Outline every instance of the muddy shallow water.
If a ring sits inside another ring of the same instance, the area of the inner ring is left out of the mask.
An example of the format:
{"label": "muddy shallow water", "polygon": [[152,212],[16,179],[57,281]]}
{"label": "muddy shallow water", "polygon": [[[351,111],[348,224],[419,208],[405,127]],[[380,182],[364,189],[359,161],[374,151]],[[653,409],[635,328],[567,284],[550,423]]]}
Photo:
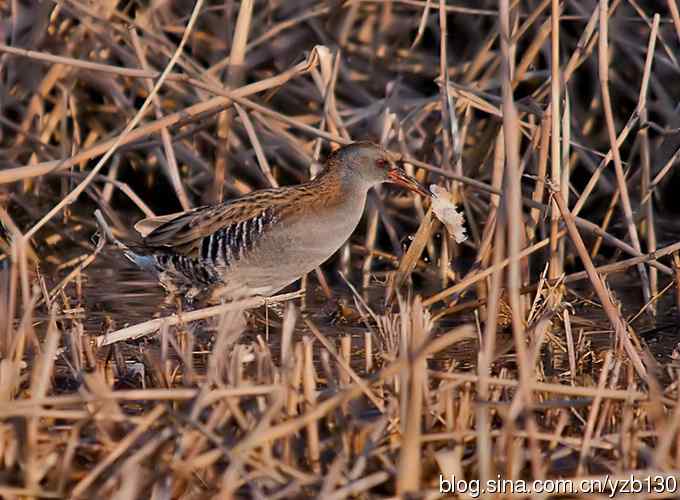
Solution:
{"label": "muddy shallow water", "polygon": [[[83,322],[86,333],[95,336],[157,317],[173,314],[177,311],[177,304],[169,301],[167,295],[151,275],[134,267],[116,249],[107,248],[83,274]],[[341,336],[351,336],[353,353],[358,353],[352,364],[361,372],[363,363],[364,335],[368,328],[356,310],[352,293],[346,285],[339,283],[332,288],[334,298],[329,302],[313,277],[307,292],[305,313],[327,338],[338,344]],[[680,331],[677,312],[672,293],[668,292],[658,301],[656,318],[643,312],[632,325],[651,353],[661,365],[675,366],[674,350],[678,344]],[[592,291],[585,281],[571,288],[565,299],[573,306],[571,318],[574,338],[584,335],[594,351],[600,351],[611,347],[614,340],[607,320],[601,308],[592,302]],[[278,355],[281,319],[275,311],[266,312],[263,306],[249,313],[250,320],[240,341],[246,342],[260,335],[266,340],[272,352]],[[638,285],[633,273],[610,276],[610,283],[625,316],[630,319],[642,306]],[[433,362],[447,366],[453,362],[460,368],[471,368],[475,364],[478,344],[475,340],[466,341],[439,355]],[[203,362],[214,340],[215,323],[203,321],[191,326],[191,331],[201,345]],[[440,333],[462,323],[475,321],[473,312],[467,312],[444,318],[435,324],[433,334]],[[364,294],[372,308],[379,313],[385,312],[383,300],[384,287],[376,283]],[[158,333],[127,343],[124,352],[138,351],[140,343],[152,350],[158,349],[159,337]],[[551,362],[556,378],[567,366],[567,359],[563,352],[551,349]],[[499,355],[512,356],[512,341],[510,333],[501,329],[499,333]],[[298,320],[296,338],[309,333]],[[563,339],[562,324],[557,324],[556,334]],[[427,296],[435,290],[424,290],[423,295]],[[357,287],[361,280],[355,277],[354,282]],[[266,325],[265,316],[269,321],[269,329]],[[201,307],[200,303],[189,307]]]}

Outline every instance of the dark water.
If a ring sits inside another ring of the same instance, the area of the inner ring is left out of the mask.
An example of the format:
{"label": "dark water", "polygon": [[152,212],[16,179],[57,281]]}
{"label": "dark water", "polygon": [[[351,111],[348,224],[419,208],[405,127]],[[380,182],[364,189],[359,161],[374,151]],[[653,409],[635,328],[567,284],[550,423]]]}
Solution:
{"label": "dark water", "polygon": [[174,304],[169,303],[165,292],[152,275],[137,268],[125,259],[121,253],[114,249],[106,249],[85,272],[86,282],[83,289],[83,296],[88,313],[85,325],[87,333],[94,335],[104,334],[105,330],[101,326],[109,321],[113,321],[116,327],[120,328],[152,319],[161,315],[167,315],[175,312]]}
{"label": "dark water", "polygon": [[[69,287],[69,295],[85,310],[82,319],[86,334],[96,336],[158,317],[177,313],[178,304],[171,301],[152,275],[135,267],[114,248],[107,247],[94,262],[83,272],[83,292],[80,301],[74,295],[74,287]],[[325,337],[339,348],[340,337],[351,337],[352,351],[352,364],[359,373],[364,371],[365,332],[378,330],[373,322],[366,323],[357,309],[352,291],[340,279],[332,288],[333,298],[328,301],[314,277],[310,277],[306,296],[304,315],[309,318]],[[254,341],[259,334],[265,340],[276,359],[280,349],[281,312],[273,310],[267,311],[263,307],[250,311],[246,328],[239,342]],[[476,340],[463,342],[445,353],[441,353],[434,362],[440,367],[447,367],[454,359],[457,365],[471,367],[476,358]],[[368,290],[360,290],[361,275],[357,273],[353,283],[376,314],[384,314],[389,311],[395,313],[399,310],[396,304],[386,310],[384,302],[384,285],[375,282]],[[216,320],[196,321],[192,326],[192,333],[204,344],[203,348],[209,351],[216,331]],[[160,342],[158,332],[124,344],[118,347],[134,358],[140,344],[146,349],[157,350]],[[446,331],[455,326],[474,319],[470,313],[452,318],[446,318],[436,324],[433,334]],[[312,336],[299,316],[293,340],[299,340],[304,335]],[[183,304],[184,309],[203,307],[207,304],[199,302],[191,305]],[[379,339],[373,335],[373,350],[378,353],[380,345]],[[293,284],[289,291],[296,290],[300,284]],[[315,342],[316,347],[320,349],[320,342]],[[295,305],[301,305],[298,298]]]}

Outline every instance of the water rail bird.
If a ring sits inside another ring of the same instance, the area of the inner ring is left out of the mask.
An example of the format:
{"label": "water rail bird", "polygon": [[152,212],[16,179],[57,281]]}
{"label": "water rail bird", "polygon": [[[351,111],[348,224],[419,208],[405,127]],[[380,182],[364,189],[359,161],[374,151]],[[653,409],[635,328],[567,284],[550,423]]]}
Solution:
{"label": "water rail bird", "polygon": [[142,238],[142,244],[125,249],[125,255],[140,267],[155,272],[163,286],[173,292],[191,296],[207,289],[218,289],[220,297],[233,299],[256,295],[271,296],[314,269],[333,255],[349,238],[359,223],[363,213],[368,192],[372,187],[385,182],[394,183],[425,196],[431,196],[430,192],[405,172],[397,158],[378,145],[368,142],[356,142],[338,149],[327,158],[324,169],[316,178],[299,185],[253,191],[239,198],[212,206],[205,206],[178,213],[144,219],[136,224],[135,228]]}

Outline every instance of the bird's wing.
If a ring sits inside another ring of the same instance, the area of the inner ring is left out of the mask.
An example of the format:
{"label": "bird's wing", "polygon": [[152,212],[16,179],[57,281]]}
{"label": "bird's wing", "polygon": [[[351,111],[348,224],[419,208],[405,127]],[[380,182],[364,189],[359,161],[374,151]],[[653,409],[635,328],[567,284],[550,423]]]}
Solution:
{"label": "bird's wing", "polygon": [[180,212],[176,213],[146,218],[139,221],[134,225],[134,229],[138,232],[141,237],[146,237],[154,230],[162,225],[186,214],[188,212]]}
{"label": "bird's wing", "polygon": [[135,228],[143,238],[144,246],[150,249],[157,249],[194,257],[209,255],[217,251],[218,246],[225,251],[240,252],[249,249],[262,234],[278,219],[286,205],[285,199],[289,197],[281,188],[254,192],[233,201],[218,205],[200,207],[187,211],[163,216],[144,219],[136,224]]}

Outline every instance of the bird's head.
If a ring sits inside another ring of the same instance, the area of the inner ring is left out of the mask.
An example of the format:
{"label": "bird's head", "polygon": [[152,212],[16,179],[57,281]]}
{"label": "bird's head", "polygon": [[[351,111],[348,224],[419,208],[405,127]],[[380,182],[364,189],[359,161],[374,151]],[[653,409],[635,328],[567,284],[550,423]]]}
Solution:
{"label": "bird's head", "polygon": [[370,187],[386,182],[397,184],[425,196],[431,196],[430,191],[419,183],[416,179],[406,173],[402,165],[401,158],[387,151],[379,145],[369,142],[356,142],[336,150],[328,159],[329,168],[341,169],[348,175]]}

